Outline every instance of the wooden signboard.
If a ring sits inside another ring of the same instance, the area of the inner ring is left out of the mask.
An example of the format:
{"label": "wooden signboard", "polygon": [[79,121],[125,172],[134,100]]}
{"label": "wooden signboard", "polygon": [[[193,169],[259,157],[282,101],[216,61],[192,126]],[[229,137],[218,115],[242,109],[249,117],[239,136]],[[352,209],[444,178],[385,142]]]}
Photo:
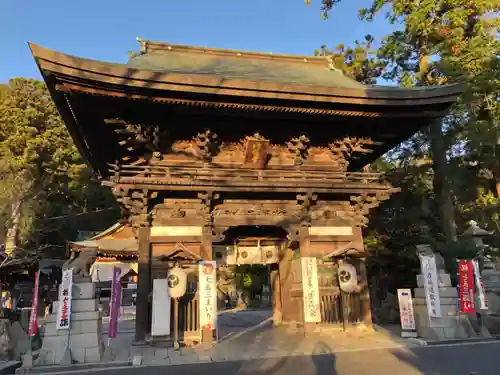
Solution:
{"label": "wooden signboard", "polygon": [[269,146],[269,141],[267,140],[253,138],[249,138],[246,143],[245,151],[244,164],[244,168],[262,169],[266,166],[268,152]]}

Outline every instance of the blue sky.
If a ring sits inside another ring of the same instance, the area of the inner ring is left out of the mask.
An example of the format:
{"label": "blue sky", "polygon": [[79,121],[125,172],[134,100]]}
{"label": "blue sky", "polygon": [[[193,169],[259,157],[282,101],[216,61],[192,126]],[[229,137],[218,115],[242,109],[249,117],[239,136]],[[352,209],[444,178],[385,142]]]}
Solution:
{"label": "blue sky", "polygon": [[19,76],[41,78],[25,42],[30,41],[45,47],[77,56],[100,60],[125,63],[128,51],[139,49],[135,37],[159,41],[181,44],[281,53],[308,54],[323,44],[332,47],[340,43],[348,44],[368,33],[381,38],[393,29],[382,17],[371,23],[359,21],[357,17],[357,9],[370,4],[372,0],[344,0],[331,14],[328,20],[320,19],[319,0],[311,0],[312,4],[308,6],[301,0],[146,0],[139,1],[119,0],[0,0],[0,82],[4,82],[13,77]]}

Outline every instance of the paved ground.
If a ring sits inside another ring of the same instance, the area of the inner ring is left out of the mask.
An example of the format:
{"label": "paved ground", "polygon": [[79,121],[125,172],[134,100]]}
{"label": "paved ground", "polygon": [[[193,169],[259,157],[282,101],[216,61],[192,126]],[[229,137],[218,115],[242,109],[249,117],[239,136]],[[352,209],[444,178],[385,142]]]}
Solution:
{"label": "paved ground", "polygon": [[[111,343],[114,358],[106,358],[107,365],[124,367],[120,369],[92,369],[74,366],[71,373],[99,372],[106,375],[154,375],[158,374],[181,375],[185,373],[196,375],[244,374],[261,375],[388,375],[415,375],[419,374],[438,375],[500,375],[500,365],[497,360],[500,347],[498,342],[434,346],[422,346],[422,342],[400,339],[398,330],[389,329],[368,333],[354,329],[344,332],[329,330],[307,335],[292,333],[282,328],[272,328],[271,312],[267,310],[222,311],[219,317],[219,344],[213,347],[184,348],[177,352],[171,348],[137,347],[132,346],[135,320],[120,320],[118,338]],[[143,366],[135,368],[127,366],[129,359],[142,354]],[[55,368],[39,369],[45,374],[50,374]]]}
{"label": "paved ground", "polygon": [[112,360],[119,362],[124,362],[137,355],[142,355],[143,363],[156,365],[165,364],[188,364],[207,361],[245,360],[263,358],[278,358],[290,356],[309,355],[317,353],[320,347],[325,347],[324,352],[344,352],[348,351],[387,348],[402,348],[418,346],[421,344],[399,338],[392,332],[361,333],[356,328],[347,333],[339,331],[328,331],[306,336],[302,334],[289,332],[284,327],[272,328],[271,310],[263,310],[226,311],[219,315],[219,343],[214,347],[206,347],[184,348],[177,352],[171,348],[137,347],[132,346],[135,322],[131,320],[120,321],[118,338],[111,341],[112,355]]}
{"label": "paved ground", "polygon": [[[374,349],[365,351],[337,353],[319,342],[316,355],[256,359],[241,361],[234,361],[203,363],[174,366],[156,366],[114,369],[101,369],[94,372],[104,375],[182,375],[186,374],[195,375],[334,375],[469,375],[498,375],[500,372],[497,358],[500,351],[500,342],[462,345],[434,346],[407,349]],[[91,373],[95,370],[82,370],[75,373]],[[51,375],[48,371],[44,375]]]}

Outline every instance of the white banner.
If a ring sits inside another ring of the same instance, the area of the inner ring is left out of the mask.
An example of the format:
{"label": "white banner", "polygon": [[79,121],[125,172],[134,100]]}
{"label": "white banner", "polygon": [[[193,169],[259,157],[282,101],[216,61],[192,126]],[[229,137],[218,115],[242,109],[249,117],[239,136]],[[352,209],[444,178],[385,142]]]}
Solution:
{"label": "white banner", "polygon": [[438,278],[435,258],[434,256],[420,255],[421,267],[422,273],[424,277],[424,287],[426,298],[426,302],[429,318],[438,318],[442,317],[439,290]]}
{"label": "white banner", "polygon": [[60,330],[66,329],[70,329],[71,311],[72,290],[73,276],[73,269],[67,269],[62,271],[62,278],[59,291],[59,297],[57,317],[57,329]]}
{"label": "white banner", "polygon": [[307,323],[320,323],[321,321],[320,301],[317,266],[317,259],[314,257],[301,257],[302,279],[303,298],[304,314],[304,321]]}
{"label": "white banner", "polygon": [[477,294],[479,301],[479,305],[476,307],[480,310],[487,310],[488,308],[486,299],[485,295],[484,286],[481,278],[479,264],[478,260],[473,260],[472,263],[473,263],[475,279],[475,283],[477,288]]}
{"label": "white banner", "polygon": [[152,311],[152,321],[151,336],[164,336],[172,334],[170,325],[171,319],[171,298],[168,291],[167,279],[153,279],[153,288]]}
{"label": "white banner", "polygon": [[202,261],[199,265],[199,291],[200,301],[199,305],[200,315],[200,326],[202,331],[205,328],[216,330],[217,320],[217,298],[216,285],[217,281],[216,272],[216,261]]}
{"label": "white banner", "polygon": [[416,329],[413,306],[412,295],[411,289],[398,289],[397,292],[399,305],[401,326],[402,330],[407,331],[412,331]]}

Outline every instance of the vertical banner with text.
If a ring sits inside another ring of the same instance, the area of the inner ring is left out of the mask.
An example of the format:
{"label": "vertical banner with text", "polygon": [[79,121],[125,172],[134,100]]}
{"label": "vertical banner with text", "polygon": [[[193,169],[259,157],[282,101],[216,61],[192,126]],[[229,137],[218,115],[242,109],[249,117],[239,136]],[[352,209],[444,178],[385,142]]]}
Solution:
{"label": "vertical banner with text", "polygon": [[108,333],[108,338],[116,338],[118,329],[118,323],[119,313],[121,305],[121,281],[120,283],[121,268],[115,266],[113,269],[113,274],[111,290],[110,307],[110,317]]}
{"label": "vertical banner with text", "polygon": [[200,302],[199,306],[200,314],[200,330],[207,329],[217,330],[217,298],[216,285],[217,281],[216,270],[216,261],[202,261],[199,265],[199,290]]}
{"label": "vertical banner with text", "polygon": [[59,293],[58,311],[57,318],[57,329],[59,330],[70,329],[71,309],[72,292],[73,276],[73,269],[66,269],[62,271],[62,276]]}
{"label": "vertical banner with text", "polygon": [[426,298],[426,302],[428,313],[429,318],[439,318],[442,316],[441,311],[441,305],[439,291],[438,275],[437,274],[436,261],[434,256],[422,255],[420,257],[422,274],[424,277],[424,289]]}
{"label": "vertical banner with text", "polygon": [[475,282],[477,290],[479,306],[476,307],[480,310],[486,310],[489,308],[488,307],[485,294],[484,286],[480,272],[479,261],[477,260],[473,260],[474,273],[475,277]]}
{"label": "vertical banner with text", "polygon": [[32,337],[36,336],[38,328],[38,314],[39,292],[39,279],[40,273],[38,270],[35,274],[34,288],[31,308],[29,324],[28,331],[28,337]]}
{"label": "vertical banner with text", "polygon": [[460,296],[460,312],[465,313],[469,313],[476,312],[475,301],[475,290],[474,269],[473,262],[469,260],[459,260],[458,269],[459,284]]}
{"label": "vertical banner with text", "polygon": [[314,257],[301,257],[302,280],[304,315],[304,321],[307,323],[320,323],[321,321],[320,299],[319,292],[318,274],[317,267],[317,259]]}

